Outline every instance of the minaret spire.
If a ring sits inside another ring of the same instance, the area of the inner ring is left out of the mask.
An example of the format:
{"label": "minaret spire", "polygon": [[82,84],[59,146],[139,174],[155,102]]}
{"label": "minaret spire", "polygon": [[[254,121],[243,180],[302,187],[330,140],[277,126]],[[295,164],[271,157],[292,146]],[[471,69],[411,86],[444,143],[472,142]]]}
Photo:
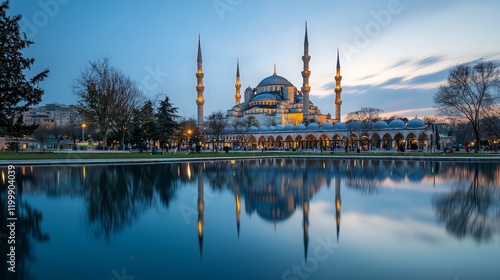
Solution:
{"label": "minaret spire", "polygon": [[197,97],[196,101],[198,114],[198,121],[197,125],[200,126],[204,125],[203,107],[205,103],[204,96],[203,98],[204,89],[203,82],[204,74],[202,68],[202,60],[201,41],[201,37],[199,34],[198,42],[198,46],[197,67],[197,71],[196,75],[197,79],[197,84],[196,88],[197,92]]}
{"label": "minaret spire", "polygon": [[335,122],[341,122],[341,107],[342,103],[341,96],[342,89],[341,84],[342,77],[340,71],[341,70],[339,56],[339,51],[337,48],[337,61],[335,81],[336,81],[335,94],[336,92],[335,105]]}
{"label": "minaret spire", "polygon": [[307,21],[306,20],[305,27],[304,50],[304,55],[302,56],[303,64],[303,69],[302,73],[303,81],[302,91],[303,97],[303,123],[307,123],[309,119],[309,91],[310,93],[309,78],[311,73],[309,69],[309,65],[311,58],[309,54],[309,45],[307,25]]}
{"label": "minaret spire", "polygon": [[240,77],[239,64],[239,60],[237,60],[236,80],[235,87],[236,91],[235,96],[235,100],[237,105],[240,104],[241,98],[241,91],[240,93],[241,86]]}

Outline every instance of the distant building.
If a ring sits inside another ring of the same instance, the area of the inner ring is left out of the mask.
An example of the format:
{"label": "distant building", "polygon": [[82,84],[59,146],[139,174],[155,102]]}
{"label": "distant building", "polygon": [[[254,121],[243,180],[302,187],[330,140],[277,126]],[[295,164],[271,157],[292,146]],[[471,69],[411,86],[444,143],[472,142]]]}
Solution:
{"label": "distant building", "polygon": [[74,105],[65,105],[63,104],[53,103],[31,109],[28,111],[23,113],[23,122],[29,125],[34,124],[47,125],[54,126],[52,125],[63,126],[65,125],[79,123],[80,118],[76,109]]}

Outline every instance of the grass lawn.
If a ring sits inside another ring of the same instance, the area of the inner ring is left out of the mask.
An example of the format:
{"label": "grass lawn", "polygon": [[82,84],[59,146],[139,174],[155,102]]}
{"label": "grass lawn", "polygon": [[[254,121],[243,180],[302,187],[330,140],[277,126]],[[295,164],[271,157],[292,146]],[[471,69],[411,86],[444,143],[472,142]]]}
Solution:
{"label": "grass lawn", "polygon": [[234,152],[226,153],[222,152],[216,153],[211,152],[195,153],[188,154],[185,152],[172,153],[163,155],[162,154],[152,155],[148,152],[140,153],[135,152],[131,153],[80,153],[76,152],[72,153],[53,153],[49,152],[41,153],[33,152],[11,153],[8,152],[0,153],[0,160],[25,160],[48,159],[136,159],[159,158],[206,158],[245,157],[251,157],[274,156],[282,157],[295,156],[318,156],[327,157],[331,156],[338,157],[382,157],[380,158],[389,157],[440,157],[444,156],[449,157],[469,157],[500,156],[500,154],[491,153],[471,154],[460,153],[442,154],[434,154],[413,152],[401,153],[374,152],[364,153],[350,153],[338,152],[334,153],[326,152],[321,153],[315,152],[276,152],[270,151],[268,152]]}

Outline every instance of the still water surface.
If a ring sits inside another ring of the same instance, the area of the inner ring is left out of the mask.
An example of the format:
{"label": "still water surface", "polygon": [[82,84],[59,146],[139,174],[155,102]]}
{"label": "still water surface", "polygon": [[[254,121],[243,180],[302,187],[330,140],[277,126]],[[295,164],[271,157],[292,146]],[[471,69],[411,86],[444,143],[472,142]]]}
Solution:
{"label": "still water surface", "polygon": [[[500,279],[500,163],[461,163],[428,161],[261,159],[212,162],[133,165],[110,165],[31,167],[17,167],[17,178],[19,217],[17,240],[17,278],[3,269],[1,279],[79,279],[134,280],[169,279],[468,279]],[[5,182],[2,182],[2,223],[6,216]],[[6,239],[1,239],[2,254],[0,258],[5,263]]]}

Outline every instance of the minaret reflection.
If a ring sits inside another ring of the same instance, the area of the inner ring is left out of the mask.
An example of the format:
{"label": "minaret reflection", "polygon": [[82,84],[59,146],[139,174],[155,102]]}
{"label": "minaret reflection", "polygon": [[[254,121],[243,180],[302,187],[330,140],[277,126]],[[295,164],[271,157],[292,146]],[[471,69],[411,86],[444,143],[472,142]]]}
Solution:
{"label": "minaret reflection", "polygon": [[303,210],[303,232],[304,252],[304,256],[306,260],[307,258],[308,244],[309,238],[308,234],[309,224],[309,199],[310,201],[309,194],[309,187],[307,179],[307,173],[304,173],[303,178],[303,193],[304,197]]}
{"label": "minaret reflection", "polygon": [[200,253],[200,257],[202,256],[203,242],[203,237],[204,231],[203,233],[204,219],[204,188],[203,173],[202,166],[200,163],[198,166],[198,201],[197,205],[198,211],[198,219],[197,223],[198,233],[199,247]]}
{"label": "minaret reflection", "polygon": [[340,226],[341,216],[341,204],[340,185],[340,179],[339,177],[335,177],[335,200],[336,220],[336,228],[337,240],[337,244],[339,241]]}
{"label": "minaret reflection", "polygon": [[236,206],[236,210],[237,226],[237,231],[238,237],[239,239],[240,231],[240,221],[241,205],[240,196],[238,192],[235,197]]}

